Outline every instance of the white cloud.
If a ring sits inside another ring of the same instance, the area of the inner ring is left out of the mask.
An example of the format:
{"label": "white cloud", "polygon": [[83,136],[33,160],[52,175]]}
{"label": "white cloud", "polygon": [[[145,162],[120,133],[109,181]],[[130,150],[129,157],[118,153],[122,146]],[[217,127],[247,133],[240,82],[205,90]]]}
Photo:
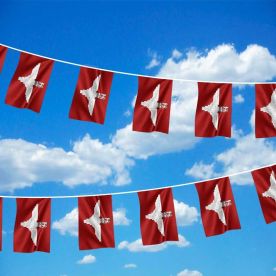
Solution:
{"label": "white cloud", "polygon": [[275,268],[274,266],[273,271],[276,271],[276,267]]}
{"label": "white cloud", "polygon": [[169,246],[172,245],[170,246],[174,245],[178,247],[186,247],[190,245],[190,242],[185,239],[185,237],[179,234],[179,241],[172,242],[172,241],[155,245],[151,245],[143,246],[142,241],[142,239],[138,239],[132,242],[124,241],[120,242],[118,246],[119,251],[120,250],[125,249],[131,252],[156,252],[161,251],[165,249]]}
{"label": "white cloud", "polygon": [[204,275],[200,272],[196,270],[192,270],[184,269],[184,270],[178,273],[177,276],[201,276]]}
{"label": "white cloud", "polygon": [[234,103],[243,103],[244,101],[244,97],[240,94],[238,94],[234,96]]}
{"label": "white cloud", "polygon": [[78,236],[78,209],[76,208],[74,208],[71,212],[67,213],[64,217],[52,223],[52,228],[59,231],[58,232],[62,235],[64,235],[68,234],[72,236]]}
{"label": "white cloud", "polygon": [[[61,235],[65,235],[68,234],[72,236],[78,236],[78,209],[74,208],[71,212],[67,213],[64,217],[58,220],[53,222],[52,227],[54,229],[58,231]],[[113,211],[114,226],[115,225],[122,226],[126,226],[130,225],[131,221],[131,220],[126,217],[126,209],[124,208],[119,208]]]}
{"label": "white cloud", "polygon": [[126,264],[125,263],[124,268],[128,269],[132,269],[137,268],[137,265],[132,263],[130,264]]}
{"label": "white cloud", "polygon": [[179,201],[178,202],[175,198],[174,200],[174,204],[176,215],[177,220],[177,224],[180,226],[184,226],[191,225],[196,222],[198,221],[199,214],[196,208],[195,207],[191,207],[183,202]]}
{"label": "white cloud", "polygon": [[114,225],[122,225],[127,226],[131,224],[131,220],[126,217],[126,209],[124,208],[119,208],[114,211],[113,212]]}
{"label": "white cloud", "polygon": [[153,51],[149,49],[148,51],[148,55],[152,58],[151,59],[147,66],[144,68],[149,69],[151,69],[160,65],[161,61],[160,63],[160,56],[158,56],[157,52]]}
{"label": "white cloud", "polygon": [[183,54],[179,51],[176,49],[175,48],[172,52],[171,57],[175,59],[177,59],[181,58]]}
{"label": "white cloud", "polygon": [[12,191],[15,189],[30,187],[35,183],[44,182],[60,182],[67,186],[72,187],[82,184],[90,185],[98,183],[105,184],[109,181],[115,185],[123,185],[130,182],[129,169],[134,163],[124,152],[110,143],[104,144],[97,139],[92,139],[89,135],[85,135],[82,139],[73,143],[71,151],[66,151],[62,148],[57,147],[51,148],[41,144],[36,144],[20,139],[4,139],[0,140],[0,172],[1,176],[0,183],[0,191]]}
{"label": "white cloud", "polygon": [[[234,136],[235,144],[234,146],[214,156],[214,161],[210,164],[205,164],[201,161],[196,163],[189,169],[185,173],[196,178],[204,179],[236,173],[241,171],[248,170],[275,163],[276,157],[276,145],[271,141],[264,139],[256,139],[254,133],[254,128],[252,128],[252,132],[246,135],[240,133]],[[252,178],[250,173],[246,173],[231,178],[232,182],[241,185],[252,184]],[[250,121],[251,127],[253,127],[254,112],[253,111]],[[215,171],[214,167],[220,167],[222,168],[220,172]]]}
{"label": "white cloud", "polygon": [[[270,80],[276,76],[276,58],[269,52],[267,48],[257,45],[250,45],[243,51],[238,53],[233,45],[226,44],[222,44],[204,53],[193,50],[188,51],[186,55],[176,60],[173,55],[166,61],[159,71],[158,76],[172,78],[229,81],[263,81]],[[175,81],[173,85],[173,94],[170,123],[170,131],[169,135],[158,133],[143,133],[133,132],[131,124],[126,125],[124,128],[118,130],[113,137],[112,142],[115,146],[121,149],[129,155],[135,158],[148,158],[149,156],[179,151],[192,148],[200,139],[194,137],[194,121],[197,98],[197,84]]]}
{"label": "white cloud", "polygon": [[96,257],[92,255],[88,255],[84,256],[81,260],[77,261],[77,264],[83,265],[84,264],[90,264],[95,262],[96,261]]}

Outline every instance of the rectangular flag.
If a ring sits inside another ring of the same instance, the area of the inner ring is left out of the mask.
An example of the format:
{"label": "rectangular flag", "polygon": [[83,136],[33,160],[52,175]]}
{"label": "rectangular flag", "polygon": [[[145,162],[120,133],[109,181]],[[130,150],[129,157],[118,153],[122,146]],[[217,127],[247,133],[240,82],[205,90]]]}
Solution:
{"label": "rectangular flag", "polygon": [[1,72],[3,67],[6,56],[6,55],[8,48],[1,45],[0,46],[0,72]]}
{"label": "rectangular flag", "polygon": [[133,128],[134,131],[147,132],[151,132],[156,131],[165,133],[169,133],[170,107],[171,109],[172,84],[172,80],[168,80],[152,78],[144,77],[138,77],[138,92],[136,100],[134,109]]}
{"label": "rectangular flag", "polygon": [[112,198],[110,194],[105,196],[100,196],[82,197],[78,198],[78,202],[79,218],[78,217],[79,225],[79,249],[82,250],[94,249],[98,248],[115,247],[114,234],[114,226],[112,208]]}
{"label": "rectangular flag", "polygon": [[51,227],[50,223],[51,209],[51,199],[47,198],[17,198],[16,202],[17,206],[16,218],[14,230],[14,251],[19,252],[30,253],[36,251],[50,252],[50,231]]}
{"label": "rectangular flag", "polygon": [[255,97],[256,101],[255,106],[255,132],[256,138],[276,137],[276,83],[274,84],[255,84]]}
{"label": "rectangular flag", "polygon": [[0,251],[2,251],[2,230],[3,232],[2,227],[2,212],[3,204],[3,200],[4,199],[0,198]]}
{"label": "rectangular flag", "polygon": [[139,192],[138,191],[138,195],[140,204],[140,219],[142,239],[143,245],[149,245],[158,244],[162,243],[166,241],[178,241],[178,233],[177,228],[175,211],[174,207],[172,190],[173,189],[169,188],[151,191]]}
{"label": "rectangular flag", "polygon": [[202,222],[204,227],[205,233],[207,237],[222,234],[227,231],[235,229],[241,229],[238,215],[232,191],[229,178],[226,177],[224,178],[202,182],[196,184],[196,188],[198,193],[200,204]]}
{"label": "rectangular flag", "polygon": [[262,210],[265,220],[267,224],[276,221],[276,165],[273,166],[264,168],[253,171],[252,170],[252,175],[255,185]]}
{"label": "rectangular flag", "polygon": [[36,112],[40,112],[40,111],[51,73],[54,62],[55,61],[25,53],[21,53],[18,65],[10,83],[7,93],[5,103],[12,106],[19,108],[25,108],[30,109]]}
{"label": "rectangular flag", "polygon": [[198,82],[198,98],[195,121],[195,136],[200,137],[209,137],[220,136],[231,137],[232,96],[232,84],[214,83],[208,83]]}
{"label": "rectangular flag", "polygon": [[95,122],[100,124],[104,124],[106,113],[110,92],[113,76],[112,72],[89,68],[81,67],[77,84],[71,106],[69,116],[72,119]]}

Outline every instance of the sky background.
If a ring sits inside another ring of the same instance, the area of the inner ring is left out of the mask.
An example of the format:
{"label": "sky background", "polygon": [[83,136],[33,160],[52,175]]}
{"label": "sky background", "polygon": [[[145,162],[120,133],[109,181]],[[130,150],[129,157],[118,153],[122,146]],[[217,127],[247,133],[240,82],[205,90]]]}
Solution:
{"label": "sky background", "polygon": [[[9,50],[0,79],[0,194],[26,196],[69,195],[105,193],[165,186],[233,173],[273,163],[276,159],[276,139],[254,139],[254,86],[233,87],[233,99],[232,138],[199,139],[194,137],[194,118],[197,96],[196,83],[174,82],[173,97],[169,134],[144,134],[130,131],[134,98],[137,91],[137,77],[114,75],[105,125],[69,120],[68,115],[79,72],[79,67],[55,63],[40,114],[7,106],[4,101],[8,86],[18,61],[19,53]],[[270,81],[276,79],[276,4],[272,2],[207,1],[175,2],[88,2],[2,1],[0,12],[0,43],[9,45],[38,54],[91,66],[135,73],[187,79],[229,81]],[[206,239],[199,214],[199,203],[194,185],[173,189],[180,242],[153,247],[141,247],[140,236],[138,196],[134,194],[113,197],[116,248],[79,251],[78,246],[76,218],[77,199],[52,199],[51,253],[18,254],[13,252],[13,231],[15,216],[15,199],[4,199],[3,215],[3,249],[0,255],[0,275],[7,275],[136,275],[177,275],[181,276],[222,275],[276,275],[275,243],[275,223],[266,226],[250,174],[231,178],[232,185],[242,229]]]}

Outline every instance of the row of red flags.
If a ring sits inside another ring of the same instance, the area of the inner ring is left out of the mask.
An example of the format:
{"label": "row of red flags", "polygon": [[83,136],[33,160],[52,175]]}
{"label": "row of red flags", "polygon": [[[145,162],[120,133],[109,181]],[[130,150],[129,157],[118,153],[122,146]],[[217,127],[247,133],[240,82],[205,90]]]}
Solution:
{"label": "row of red flags", "polygon": [[[10,105],[20,108],[27,108],[39,113],[40,111],[54,62],[53,60],[21,52],[19,62],[8,89],[5,102]],[[169,132],[170,113],[173,81],[171,80],[145,77],[138,77],[138,91],[134,110],[133,123],[133,131],[150,132],[156,131],[165,133]],[[232,97],[232,84],[198,82],[198,98],[195,121],[195,136],[200,137],[207,137],[220,136],[231,137]],[[72,119],[94,122],[104,124],[113,76],[113,72],[83,67],[80,67],[80,73],[70,109],[69,116]],[[276,136],[276,84],[256,84],[255,89],[256,93],[255,118],[256,125],[255,132],[257,138]],[[1,71],[7,51],[6,47],[0,45],[0,71]]]}
{"label": "row of red flags", "polygon": [[[14,231],[14,252],[30,252],[39,251],[50,252],[51,198],[17,198],[17,210]],[[141,232],[143,245],[151,245],[158,244],[168,241],[178,241],[178,234],[176,218],[173,199],[172,188],[165,188],[148,191],[144,191],[138,192],[140,207],[140,218]],[[207,237],[221,234],[229,230],[241,228],[229,177],[202,182],[195,185],[198,193],[200,204],[202,223]],[[114,234],[114,228],[112,206],[112,195],[99,196],[78,197],[78,219],[79,241],[79,249],[84,250],[111,247],[115,247]],[[276,220],[276,165],[273,166],[251,171],[263,213],[266,223],[270,223]],[[0,198],[0,233],[2,233],[2,198]],[[0,249],[2,242],[0,238]]]}

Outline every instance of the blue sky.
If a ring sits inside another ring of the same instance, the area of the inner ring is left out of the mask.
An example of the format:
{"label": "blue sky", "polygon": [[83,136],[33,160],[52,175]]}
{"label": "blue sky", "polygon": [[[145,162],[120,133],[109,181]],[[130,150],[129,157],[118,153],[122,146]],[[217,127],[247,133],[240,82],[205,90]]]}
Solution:
{"label": "blue sky", "polygon": [[[194,113],[197,93],[195,84],[174,83],[170,135],[133,133],[127,130],[132,118],[132,102],[137,91],[137,78],[114,75],[105,125],[69,120],[68,114],[78,75],[78,67],[55,63],[44,102],[40,114],[7,106],[4,101],[7,88],[17,63],[19,54],[9,50],[4,68],[0,76],[0,116],[1,120],[0,137],[0,189],[2,194],[31,195],[66,195],[104,193],[164,186],[241,171],[272,163],[276,160],[276,150],[275,139],[254,139],[251,116],[254,106],[254,87],[233,87],[233,97],[237,97],[233,106],[233,138],[198,139],[193,137]],[[0,42],[35,53],[88,65],[143,74],[196,79],[261,81],[276,80],[276,37],[275,2],[207,2],[104,2],[1,2],[0,19],[1,28]],[[113,207],[117,214],[117,224],[115,228],[116,248],[90,251],[79,251],[77,238],[74,234],[74,225],[69,226],[63,218],[77,206],[77,199],[52,200],[52,222],[56,222],[51,237],[51,253],[17,254],[12,252],[15,211],[15,200],[9,199],[4,200],[3,221],[3,250],[0,254],[0,275],[69,275],[176,275],[182,271],[182,276],[219,275],[274,275],[276,266],[275,249],[275,223],[266,226],[250,175],[231,179],[242,229],[206,239],[200,219],[198,197],[194,186],[173,189],[178,211],[178,230],[184,239],[180,245],[169,245],[165,248],[156,248],[154,252],[141,252],[141,247],[134,242],[140,238],[138,198],[136,194],[113,197]],[[86,255],[93,255],[89,264],[77,263]],[[154,68],[146,69],[153,59]],[[130,264],[135,264],[134,268],[124,268]],[[88,171],[83,168],[86,163],[89,167]]]}

